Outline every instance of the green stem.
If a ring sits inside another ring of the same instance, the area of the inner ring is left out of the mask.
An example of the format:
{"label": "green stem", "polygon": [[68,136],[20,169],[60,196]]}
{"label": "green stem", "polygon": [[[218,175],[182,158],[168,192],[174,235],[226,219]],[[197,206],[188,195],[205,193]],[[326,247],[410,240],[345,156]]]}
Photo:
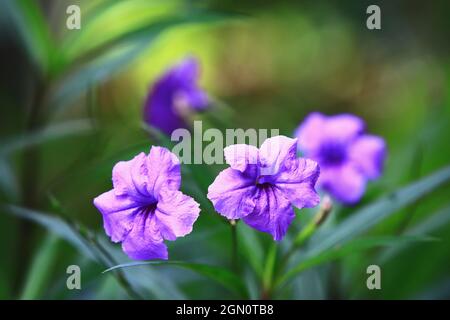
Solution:
{"label": "green stem", "polygon": [[276,243],[272,243],[272,244],[267,255],[263,274],[263,282],[261,298],[262,299],[266,300],[271,298],[273,285],[273,277],[275,269],[276,260],[277,254],[277,248]]}
{"label": "green stem", "polygon": [[332,204],[331,199],[327,196],[325,196],[319,209],[314,218],[310,220],[308,224],[302,229],[294,240],[290,248],[283,258],[280,266],[280,270],[284,270],[288,263],[290,258],[296,250],[304,245],[307,240],[311,237],[323,222],[325,221],[332,209]]}
{"label": "green stem", "polygon": [[238,250],[237,231],[237,221],[235,220],[230,220],[231,231],[232,251],[232,255],[231,259],[232,270],[237,273],[238,271]]}
{"label": "green stem", "polygon": [[317,229],[318,225],[316,223],[315,219],[314,219],[308,223],[301,231],[297,236],[294,241],[292,249],[293,248],[298,248],[302,246],[314,233]]}

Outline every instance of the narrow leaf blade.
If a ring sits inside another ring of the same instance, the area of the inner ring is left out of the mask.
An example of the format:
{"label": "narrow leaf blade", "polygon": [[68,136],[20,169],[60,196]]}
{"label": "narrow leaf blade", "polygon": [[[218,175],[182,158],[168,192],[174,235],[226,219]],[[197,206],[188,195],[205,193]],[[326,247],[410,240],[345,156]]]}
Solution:
{"label": "narrow leaf blade", "polygon": [[246,297],[247,295],[247,291],[243,282],[238,276],[224,268],[216,266],[195,263],[191,263],[178,261],[147,261],[145,262],[134,262],[117,265],[105,270],[104,273],[118,269],[122,268],[126,268],[138,266],[149,265],[170,265],[179,267],[190,270],[209,278],[215,281],[219,284],[228,289],[232,292],[241,296]]}

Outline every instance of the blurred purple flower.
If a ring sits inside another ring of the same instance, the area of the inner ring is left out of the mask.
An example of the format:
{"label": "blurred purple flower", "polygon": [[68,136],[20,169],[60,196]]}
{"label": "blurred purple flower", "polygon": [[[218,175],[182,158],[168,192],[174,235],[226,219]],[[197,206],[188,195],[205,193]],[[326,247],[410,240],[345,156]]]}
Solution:
{"label": "blurred purple flower", "polygon": [[361,119],[353,115],[345,114],[327,117],[319,113],[311,113],[296,130],[295,135],[299,141],[299,148],[305,156],[319,162],[321,173],[318,184],[338,200],[344,203],[351,204],[358,202],[364,193],[367,180],[378,178],[382,172],[386,149],[384,140],[376,136],[364,134],[365,124]]}
{"label": "blurred purple flower", "polygon": [[161,259],[168,259],[167,248],[163,241],[176,239],[190,233],[199,213],[199,205],[190,197],[185,195],[179,191],[181,181],[180,164],[176,156],[167,149],[160,147],[152,147],[148,155],[141,153],[129,161],[121,161],[114,166],[112,174],[113,189],[95,198],[93,203],[103,215],[104,229],[113,242],[122,242],[122,248],[129,257],[136,260]]}
{"label": "blurred purple flower", "polygon": [[186,114],[193,111],[199,111],[205,109],[208,104],[208,98],[206,93],[198,87],[197,81],[200,73],[198,62],[195,58],[190,57],[183,60],[177,65],[170,69],[157,80],[148,95],[144,108],[144,121],[148,124],[156,128],[169,135],[176,129],[186,127],[185,118]]}
{"label": "blurred purple flower", "polygon": [[299,208],[316,206],[319,202],[319,197],[314,189],[315,184],[319,174],[319,167],[315,161],[296,157],[297,139],[293,139],[283,136],[277,136],[264,141],[260,149],[253,146],[241,144],[229,146],[224,149],[226,162],[231,166],[222,171],[208,188],[208,197],[213,203],[216,210],[222,215],[230,219],[242,219],[248,225],[260,231],[270,233],[276,241],[281,240],[286,233],[288,228],[295,216],[292,205]]}

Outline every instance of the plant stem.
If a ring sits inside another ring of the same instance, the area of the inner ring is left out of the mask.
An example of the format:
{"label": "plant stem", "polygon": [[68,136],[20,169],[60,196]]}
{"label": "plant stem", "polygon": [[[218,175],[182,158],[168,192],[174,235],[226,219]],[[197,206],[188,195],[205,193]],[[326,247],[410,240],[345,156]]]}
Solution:
{"label": "plant stem", "polygon": [[315,215],[303,229],[302,229],[294,240],[290,248],[283,258],[280,266],[280,270],[284,270],[292,255],[297,249],[304,245],[304,244],[315,232],[320,225],[325,221],[332,209],[332,201],[327,195],[323,200],[321,205],[319,209]]}
{"label": "plant stem", "polygon": [[261,299],[266,300],[271,298],[273,281],[273,277],[275,269],[276,260],[277,254],[277,247],[276,243],[272,243],[272,244],[267,255],[263,274],[263,281]]}
{"label": "plant stem", "polygon": [[232,251],[231,262],[232,270],[237,273],[238,271],[238,252],[237,229],[237,221],[235,220],[230,220],[231,232],[231,239],[232,243],[231,246]]}

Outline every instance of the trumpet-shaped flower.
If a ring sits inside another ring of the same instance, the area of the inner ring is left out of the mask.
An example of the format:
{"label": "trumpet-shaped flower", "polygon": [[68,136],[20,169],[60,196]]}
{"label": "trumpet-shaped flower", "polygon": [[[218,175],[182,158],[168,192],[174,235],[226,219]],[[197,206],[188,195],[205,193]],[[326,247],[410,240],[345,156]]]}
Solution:
{"label": "trumpet-shaped flower", "polygon": [[160,259],[168,259],[168,252],[163,240],[172,240],[190,233],[199,213],[199,205],[190,197],[185,195],[179,191],[181,181],[180,164],[176,156],[167,149],[160,147],[152,147],[149,154],[140,153],[131,160],[118,162],[113,169],[112,175],[113,189],[100,195],[94,199],[94,204],[103,216],[104,229],[113,242],[121,242],[123,250],[130,258],[137,260]]}
{"label": "trumpet-shaped flower", "polygon": [[270,233],[276,241],[281,240],[286,233],[289,226],[295,217],[293,206],[299,208],[316,206],[319,202],[319,197],[314,188],[319,175],[319,168],[316,162],[308,159],[297,158],[296,154],[297,146],[297,140],[282,136],[266,139],[259,149],[250,145],[239,144],[226,147],[224,151],[226,162],[231,166],[222,171],[208,188],[208,197],[212,202],[219,213],[229,219],[242,219],[247,225],[260,231]]}
{"label": "trumpet-shaped flower", "polygon": [[186,127],[185,118],[190,112],[194,112],[202,110],[206,108],[208,104],[208,98],[206,93],[198,87],[199,67],[197,60],[193,58],[186,58],[177,65],[171,68],[158,79],[150,91],[144,106],[144,121],[148,124],[159,129],[163,132],[170,135],[173,130]]}
{"label": "trumpet-shaped flower", "polygon": [[385,143],[382,138],[364,133],[365,125],[361,119],[353,115],[345,114],[327,117],[319,113],[311,113],[297,129],[295,134],[299,142],[299,148],[305,156],[318,162],[321,168],[321,175],[317,184],[338,200],[344,203],[350,204],[358,202],[364,193],[367,180],[378,178],[382,172],[386,151]]}

